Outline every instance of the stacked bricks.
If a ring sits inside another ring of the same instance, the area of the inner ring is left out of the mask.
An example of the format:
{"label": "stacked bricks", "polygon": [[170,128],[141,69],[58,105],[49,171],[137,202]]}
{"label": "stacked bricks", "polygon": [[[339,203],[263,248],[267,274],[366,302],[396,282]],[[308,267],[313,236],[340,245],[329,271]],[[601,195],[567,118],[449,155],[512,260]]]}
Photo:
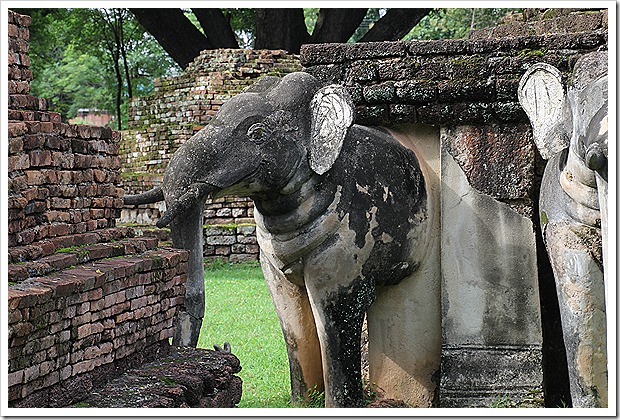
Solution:
{"label": "stacked bricks", "polygon": [[24,246],[47,239],[88,232],[104,228],[113,227],[122,207],[121,190],[118,186],[121,160],[118,154],[120,135],[109,128],[66,124],[61,122],[60,114],[46,111],[46,100],[29,95],[32,74],[29,68],[28,45],[30,17],[9,12],[9,50],[8,171],[9,192],[8,205],[9,213],[8,236],[8,246]]}
{"label": "stacked bricks", "polygon": [[46,100],[30,95],[28,44],[30,17],[9,11],[8,156],[8,238],[9,406],[49,407],[65,405],[79,399],[95,385],[122,368],[168,348],[176,313],[183,300],[188,256],[186,251],[158,248],[157,238],[134,238],[133,229],[115,226],[123,203],[119,172],[121,160],[118,155],[120,135],[107,128],[62,123],[59,114],[46,111]]}
{"label": "stacked bricks", "polygon": [[240,225],[219,225],[205,226],[204,233],[204,255],[206,259],[223,259],[232,262],[236,262],[258,260],[260,250],[256,238],[256,226],[253,224],[244,224]]}
{"label": "stacked bricks", "polygon": [[[42,277],[32,278],[10,287],[8,295],[9,319],[9,400],[12,406],[39,407],[66,406],[84,397],[82,393],[92,388],[96,379],[110,374],[128,360],[140,358],[142,353],[163,346],[173,334],[173,320],[183,300],[187,268],[188,252],[154,249],[135,256],[108,260],[97,260]],[[158,242],[154,239],[146,238],[141,241],[142,247],[152,247]]]}
{"label": "stacked bricks", "polygon": [[[126,194],[139,193],[161,184],[166,166],[171,156],[178,147],[206,125],[217,112],[224,101],[240,92],[244,88],[254,83],[258,77],[265,75],[282,76],[300,69],[298,57],[281,50],[255,50],[221,49],[203,51],[180,76],[156,79],[154,93],[150,96],[132,99],[128,110],[129,130],[123,133],[120,152],[122,159],[122,179]],[[205,225],[239,225],[253,223],[253,202],[246,198],[224,198],[215,200],[208,200],[205,207]],[[209,244],[219,242],[220,238],[206,237],[205,256],[222,258],[230,260],[245,260],[250,255],[258,256],[253,243],[250,252],[245,243],[218,245]],[[158,220],[165,208],[163,203],[123,208],[120,223],[151,225]],[[211,230],[205,229],[207,235]]]}

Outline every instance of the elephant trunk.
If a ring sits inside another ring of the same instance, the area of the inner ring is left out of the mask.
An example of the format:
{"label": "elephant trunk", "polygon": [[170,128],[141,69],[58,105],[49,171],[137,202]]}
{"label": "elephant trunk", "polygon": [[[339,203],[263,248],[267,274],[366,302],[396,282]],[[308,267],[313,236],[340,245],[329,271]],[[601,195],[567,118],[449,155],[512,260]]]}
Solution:
{"label": "elephant trunk", "polygon": [[194,183],[188,187],[186,192],[181,195],[180,197],[167,200],[168,209],[162,217],[156,222],[157,227],[162,228],[168,225],[173,220],[190,209],[197,206],[201,208],[205,198],[211,193],[217,190],[217,187],[206,183]]}
{"label": "elephant trunk", "polygon": [[599,199],[595,172],[588,168],[583,159],[576,155],[573,148],[569,148],[565,165],[560,174],[560,183],[562,188],[571,199],[566,205],[566,209],[573,220],[577,221],[589,226],[600,228],[601,217]]}
{"label": "elephant trunk", "polygon": [[215,186],[205,183],[194,183],[180,191],[186,191],[178,197],[170,194],[166,190],[167,211],[156,224],[160,228],[170,224],[171,239],[174,247],[190,251],[187,276],[184,301],[178,313],[173,340],[173,345],[195,347],[197,345],[205,310],[204,291],[203,227],[204,201],[209,194],[218,190]]}
{"label": "elephant trunk", "polygon": [[148,204],[163,201],[164,199],[163,191],[161,187],[156,187],[152,189],[143,193],[135,195],[131,195],[123,197],[124,203],[126,205],[131,205]]}
{"label": "elephant trunk", "polygon": [[171,223],[171,237],[174,247],[190,250],[184,300],[177,316],[173,338],[173,344],[177,346],[196,347],[205,310],[204,291],[203,230],[203,205],[194,205],[186,210],[182,217],[174,218]]}

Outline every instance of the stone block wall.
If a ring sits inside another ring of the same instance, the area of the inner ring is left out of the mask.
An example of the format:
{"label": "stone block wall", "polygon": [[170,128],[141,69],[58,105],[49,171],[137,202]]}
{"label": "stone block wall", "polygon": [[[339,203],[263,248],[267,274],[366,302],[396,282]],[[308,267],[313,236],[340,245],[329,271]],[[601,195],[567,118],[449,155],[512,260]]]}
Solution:
{"label": "stone block wall", "polygon": [[[135,98],[130,101],[128,112],[129,130],[123,132],[120,150],[122,161],[121,175],[126,195],[142,192],[161,184],[166,166],[171,156],[177,148],[208,123],[225,100],[237,94],[244,88],[255,82],[258,77],[265,75],[281,76],[301,69],[298,58],[281,50],[255,50],[222,49],[203,51],[180,76],[156,79],[154,93],[146,97]],[[253,224],[253,202],[246,198],[226,198],[208,201],[205,206],[204,225],[236,225]],[[213,244],[221,239],[206,236],[205,256],[228,259],[232,261],[245,260],[251,255],[257,258],[259,253],[254,250],[254,244]],[[121,223],[153,225],[165,209],[165,203],[158,203],[124,208],[119,219]],[[204,234],[209,235],[212,230],[206,229]]]}
{"label": "stone block wall", "polygon": [[[472,33],[469,39],[453,40],[306,45],[301,48],[301,60],[304,70],[327,82],[339,83],[348,87],[356,106],[356,124],[386,126],[434,159],[427,162],[439,175],[441,259],[442,330],[441,375],[436,378],[438,396],[433,403],[444,407],[489,406],[500,396],[508,397],[512,404],[540,404],[543,387],[548,404],[552,406],[566,396],[566,369],[557,328],[558,320],[554,281],[541,245],[537,216],[538,187],[545,163],[536,150],[528,120],[518,101],[517,88],[521,76],[534,63],[545,62],[557,67],[566,79],[571,77],[573,66],[584,53],[607,48],[607,10],[554,9],[542,10],[527,9],[496,28]],[[412,399],[411,390],[398,395],[398,384],[413,380],[398,372],[386,379],[373,368],[373,363],[389,367],[396,359],[396,351],[388,357],[373,355],[373,333],[373,326],[369,319],[370,381],[387,391],[385,397]],[[433,131],[437,132],[433,146],[420,133]]]}
{"label": "stone block wall", "polygon": [[10,407],[55,407],[68,405],[82,398],[95,386],[125,367],[136,364],[168,349],[175,315],[183,300],[188,256],[187,251],[159,248],[155,238],[136,238],[132,229],[115,225],[123,204],[119,172],[121,160],[118,154],[120,135],[108,128],[62,123],[59,114],[46,110],[46,100],[31,96],[28,45],[30,17],[9,11],[8,152],[8,326],[8,403]]}

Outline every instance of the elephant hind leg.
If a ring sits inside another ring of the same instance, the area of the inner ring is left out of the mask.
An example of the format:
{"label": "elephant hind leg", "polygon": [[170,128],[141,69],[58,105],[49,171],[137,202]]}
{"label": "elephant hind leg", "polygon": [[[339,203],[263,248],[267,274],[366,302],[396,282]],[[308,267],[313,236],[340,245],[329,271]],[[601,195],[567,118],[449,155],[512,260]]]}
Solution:
{"label": "elephant hind leg", "polygon": [[320,346],[316,330],[314,318],[306,289],[291,282],[265,258],[261,255],[261,263],[266,282],[272,298],[281,326],[286,344],[290,367],[292,397],[293,403],[301,403],[308,400],[308,392],[312,390],[319,392],[324,391],[323,373]]}

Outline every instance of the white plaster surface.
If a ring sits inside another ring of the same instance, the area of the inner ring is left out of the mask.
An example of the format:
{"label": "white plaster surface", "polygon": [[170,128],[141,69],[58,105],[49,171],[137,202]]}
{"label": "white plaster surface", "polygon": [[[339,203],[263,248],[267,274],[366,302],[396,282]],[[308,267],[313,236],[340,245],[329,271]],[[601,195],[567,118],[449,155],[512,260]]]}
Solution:
{"label": "white plaster surface", "polygon": [[446,150],[442,150],[441,161],[441,203],[442,215],[441,244],[442,299],[444,344],[452,345],[459,344],[492,346],[497,345],[522,345],[541,344],[542,340],[537,274],[536,247],[534,229],[531,221],[515,212],[509,206],[475,190],[470,186],[461,168]]}
{"label": "white plaster surface", "polygon": [[565,122],[570,127],[570,115],[567,111],[567,104],[561,74],[556,68],[545,63],[538,63],[530,68],[522,78],[519,85],[518,92],[519,100],[532,124],[535,143],[543,158],[548,159],[568,146],[568,137],[563,135],[567,130],[561,128]]}
{"label": "white plaster surface", "polygon": [[377,298],[368,311],[369,357],[370,382],[381,397],[403,400],[411,406],[429,407],[432,403],[438,378],[437,373],[440,364],[441,346],[440,272],[439,249],[440,230],[439,195],[439,140],[437,128],[418,125],[407,125],[391,132],[404,145],[415,152],[423,170],[432,211],[428,220],[426,243],[418,244],[416,252],[425,254],[417,271],[399,284],[382,288]]}

